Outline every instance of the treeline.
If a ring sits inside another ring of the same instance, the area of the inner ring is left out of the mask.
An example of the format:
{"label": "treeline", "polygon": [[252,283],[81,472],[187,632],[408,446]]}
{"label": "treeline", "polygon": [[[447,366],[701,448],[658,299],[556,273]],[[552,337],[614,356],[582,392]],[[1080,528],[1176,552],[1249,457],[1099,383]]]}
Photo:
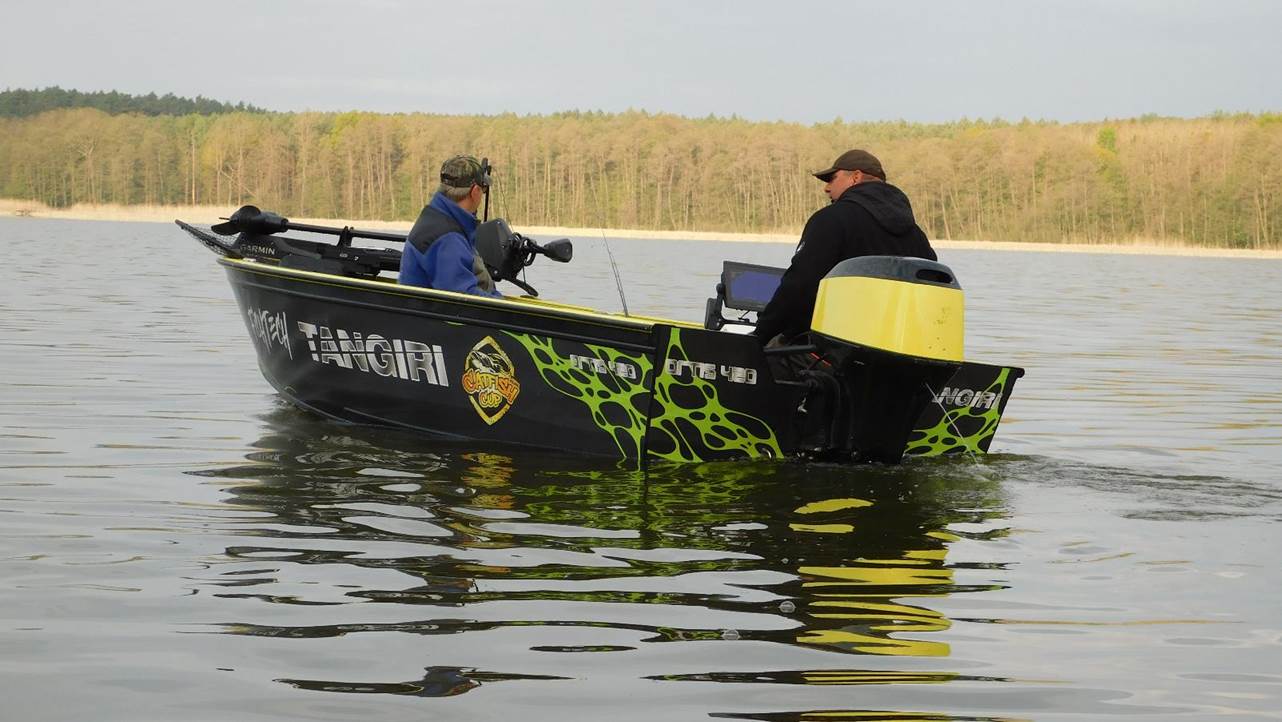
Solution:
{"label": "treeline", "polygon": [[198,96],[193,99],[167,94],[158,97],[155,93],[134,95],[111,91],[85,92],[65,89],[55,86],[37,90],[15,89],[0,92],[0,117],[23,117],[35,115],[51,110],[69,108],[93,108],[109,114],[138,113],[149,116],[176,116],[192,114],[208,115],[235,112],[265,112],[261,108],[243,103],[229,104]]}
{"label": "treeline", "polygon": [[231,209],[248,202],[296,217],[411,220],[431,196],[442,160],[460,151],[490,158],[497,170],[491,210],[518,225],[554,225],[651,229],[795,232],[826,199],[810,174],[850,147],[868,148],[881,157],[891,179],[909,194],[921,223],[932,238],[1096,243],[1142,239],[1228,247],[1278,247],[1282,236],[1282,115],[1226,115],[1191,120],[1154,117],[1082,124],[981,122],[937,124],[831,122],[811,126],[720,118],[691,119],[646,113],[468,116],[296,113],[148,116],[75,109],[50,111],[33,117],[0,119],[0,195],[65,206],[79,202],[133,204],[210,204]]}

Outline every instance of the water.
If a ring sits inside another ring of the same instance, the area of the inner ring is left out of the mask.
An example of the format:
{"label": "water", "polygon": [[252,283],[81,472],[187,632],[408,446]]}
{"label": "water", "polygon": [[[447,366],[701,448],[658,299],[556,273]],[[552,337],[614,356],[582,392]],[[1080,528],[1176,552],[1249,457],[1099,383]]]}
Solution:
{"label": "water", "polygon": [[[284,406],[261,377],[227,283],[209,253],[168,225],[0,219],[8,256],[0,279],[0,623],[0,720],[424,719],[1125,720],[1282,719],[1282,577],[1276,555],[1282,538],[1282,318],[1275,312],[1282,262],[944,250],[967,291],[969,358],[1026,367],[989,458],[919,460],[894,468],[755,463],[662,467],[645,476],[598,461],[540,452],[429,443],[413,435],[339,426]],[[788,246],[612,240],[632,311],[697,320],[724,257],[783,265]],[[537,263],[529,277],[544,295],[617,310],[620,301],[599,239],[577,239],[574,264]]]}

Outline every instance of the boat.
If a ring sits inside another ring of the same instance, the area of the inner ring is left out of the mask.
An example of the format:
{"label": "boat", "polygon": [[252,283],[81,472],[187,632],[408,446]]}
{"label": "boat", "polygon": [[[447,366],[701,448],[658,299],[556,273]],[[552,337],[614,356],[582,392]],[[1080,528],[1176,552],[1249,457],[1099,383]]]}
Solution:
{"label": "boat", "polygon": [[949,267],[923,259],[883,256],[852,258],[837,265],[820,284],[809,335],[796,344],[764,349],[747,331],[773,292],[784,269],[726,260],[702,324],[604,311],[542,299],[520,274],[538,257],[568,263],[574,248],[566,238],[543,244],[513,231],[502,219],[486,220],[477,229],[477,249],[495,280],[516,283],[526,294],[492,298],[397,284],[401,249],[372,246],[364,240],[404,244],[401,234],[302,224],[248,205],[211,227],[177,224],[220,258],[265,377],[281,396],[300,408],[343,422],[400,428],[442,439],[529,446],[610,457],[637,464],[790,457],[846,462],[899,463],[903,458],[987,453],[1022,368],[964,361],[964,295]]}

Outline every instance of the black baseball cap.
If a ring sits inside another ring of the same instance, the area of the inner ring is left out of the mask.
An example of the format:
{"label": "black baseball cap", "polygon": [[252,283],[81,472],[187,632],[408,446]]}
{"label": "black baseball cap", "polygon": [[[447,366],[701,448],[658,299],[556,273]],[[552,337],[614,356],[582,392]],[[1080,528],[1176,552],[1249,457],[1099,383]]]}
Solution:
{"label": "black baseball cap", "polygon": [[827,183],[838,170],[858,170],[866,174],[872,175],[884,181],[886,177],[880,161],[869,152],[859,149],[852,149],[842,154],[835,160],[830,168],[812,173],[815,177]]}

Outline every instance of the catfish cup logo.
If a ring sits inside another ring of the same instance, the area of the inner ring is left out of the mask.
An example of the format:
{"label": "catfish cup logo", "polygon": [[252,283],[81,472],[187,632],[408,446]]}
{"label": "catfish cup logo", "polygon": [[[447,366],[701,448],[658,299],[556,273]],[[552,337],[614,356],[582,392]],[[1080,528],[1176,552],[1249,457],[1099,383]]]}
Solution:
{"label": "catfish cup logo", "polygon": [[496,423],[511,407],[520,392],[520,384],[516,378],[511,360],[492,337],[487,336],[467,353],[461,387],[468,395],[472,405],[480,417],[489,425]]}

